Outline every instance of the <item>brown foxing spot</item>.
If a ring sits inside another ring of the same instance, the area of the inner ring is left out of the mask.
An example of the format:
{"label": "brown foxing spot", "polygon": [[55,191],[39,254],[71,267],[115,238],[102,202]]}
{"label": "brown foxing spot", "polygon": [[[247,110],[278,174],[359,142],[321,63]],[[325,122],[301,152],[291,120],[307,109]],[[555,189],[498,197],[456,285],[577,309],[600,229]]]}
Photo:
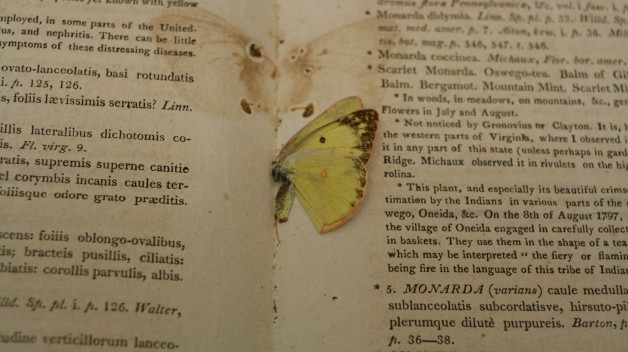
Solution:
{"label": "brown foxing spot", "polygon": [[261,58],[263,57],[261,49],[254,43],[250,43],[249,46],[249,55],[252,57],[257,58]]}
{"label": "brown foxing spot", "polygon": [[251,104],[244,98],[243,98],[240,103],[241,106],[243,111],[248,114],[250,114],[252,113]]}
{"label": "brown foxing spot", "polygon": [[298,106],[292,107],[291,106],[290,111],[304,110],[303,114],[302,112],[302,117],[306,118],[311,116],[314,112],[314,107],[313,103],[309,103],[305,106]]}
{"label": "brown foxing spot", "polygon": [[309,103],[306,107],[304,112],[302,116],[305,118],[310,117],[314,112],[314,105],[311,103]]}

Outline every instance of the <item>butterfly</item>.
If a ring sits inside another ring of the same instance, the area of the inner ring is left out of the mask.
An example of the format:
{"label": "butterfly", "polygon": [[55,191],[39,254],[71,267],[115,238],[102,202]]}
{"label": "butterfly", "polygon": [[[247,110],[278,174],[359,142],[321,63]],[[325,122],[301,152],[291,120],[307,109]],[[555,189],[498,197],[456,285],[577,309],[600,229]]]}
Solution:
{"label": "butterfly", "polygon": [[363,109],[362,100],[358,97],[349,97],[338,101],[304,127],[290,139],[272,162],[271,174],[274,181],[281,183],[275,202],[275,219],[279,222],[287,221],[295,195],[299,200],[319,233],[325,233],[333,230],[344,224],[351,218],[364,196],[367,177],[366,166],[369,159],[378,122],[378,115],[375,110]]}
{"label": "butterfly", "polygon": [[[220,16],[204,9],[197,8],[173,11],[169,10],[151,20],[156,35],[166,36],[160,29],[161,24],[194,25],[193,37],[198,41],[192,49],[197,55],[193,57],[164,57],[174,72],[187,72],[195,77],[195,84],[175,83],[176,88],[194,107],[232,117],[236,111],[250,116],[254,111],[271,111],[276,108],[279,113],[303,110],[302,117],[309,117],[317,110],[316,106],[326,106],[349,91],[376,104],[383,98],[384,90],[379,89],[378,73],[368,65],[376,58],[369,56],[368,51],[378,46],[383,33],[378,32],[379,26],[389,26],[394,21],[383,19],[366,19],[341,26],[299,45],[279,44],[276,53],[263,47],[259,40],[255,40]],[[167,43],[159,44],[170,50],[182,50],[170,37]],[[386,36],[395,37],[398,33],[385,33]],[[275,64],[274,56],[278,56],[279,64]],[[279,93],[277,99],[271,95],[275,92]],[[377,58],[378,62],[385,63],[385,59]],[[336,82],[343,82],[341,88]]]}

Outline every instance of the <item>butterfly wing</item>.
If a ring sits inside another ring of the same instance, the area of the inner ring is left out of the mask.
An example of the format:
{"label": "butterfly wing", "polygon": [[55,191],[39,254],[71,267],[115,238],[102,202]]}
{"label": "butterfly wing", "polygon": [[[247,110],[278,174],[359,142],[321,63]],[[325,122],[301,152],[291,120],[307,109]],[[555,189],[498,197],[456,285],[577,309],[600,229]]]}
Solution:
{"label": "butterfly wing", "polygon": [[[280,49],[282,77],[279,83],[279,106],[282,112],[289,111],[297,106],[304,106],[312,102],[319,106],[335,101],[336,97],[346,95],[346,92],[351,92],[375,104],[379,103],[383,97],[384,90],[378,89],[380,84],[376,70],[371,65],[374,60],[374,51],[369,55],[370,51],[379,46],[379,41],[383,34],[377,30],[381,26],[390,26],[394,21],[379,19],[366,19],[340,27],[324,34],[308,43],[287,49]],[[392,32],[385,34],[394,39],[399,34]],[[384,58],[377,61],[384,62]]]}
{"label": "butterfly wing", "polygon": [[297,196],[317,230],[321,233],[326,233],[340,226],[349,220],[363,197],[366,180],[366,166],[352,155],[328,149],[329,150],[316,150],[296,161],[293,165],[295,171],[291,178]]}
{"label": "butterfly wing", "polygon": [[310,134],[322,127],[328,125],[332,122],[341,118],[351,113],[363,109],[362,100],[358,97],[353,96],[342,99],[334,104],[304,127],[291,138],[284,146],[284,147],[275,160],[277,162],[282,160],[292,153],[300,150],[301,146],[308,143]]}
{"label": "butterfly wing", "polygon": [[[203,9],[197,8],[191,10],[169,10],[150,21],[155,34],[168,39],[165,44],[156,44],[166,50],[192,50],[196,53],[193,57],[173,56],[163,56],[175,73],[187,73],[194,77],[194,83],[176,82],[175,87],[194,107],[202,110],[224,114],[236,112],[249,113],[251,107],[269,108],[272,79],[274,67],[271,61],[267,59],[261,47],[255,43],[220,16]],[[182,46],[175,43],[172,32],[163,31],[162,26],[173,26],[175,25],[194,26],[194,31],[189,33],[197,40],[196,46]],[[246,107],[242,102],[248,102]]]}
{"label": "butterfly wing", "polygon": [[[303,130],[309,131],[286,146],[292,146],[290,153],[280,153],[280,157],[275,161],[279,171],[287,179],[282,188],[287,184],[293,185],[296,195],[319,232],[323,234],[340,226],[350,219],[363,197],[366,184],[366,164],[369,159],[378,120],[377,113],[373,110],[358,110],[330,121],[324,125],[315,120],[311,123],[319,128],[310,129],[308,124]],[[282,206],[276,209],[276,217],[282,221],[287,220],[289,208]],[[286,204],[285,192],[279,191],[276,203]]]}

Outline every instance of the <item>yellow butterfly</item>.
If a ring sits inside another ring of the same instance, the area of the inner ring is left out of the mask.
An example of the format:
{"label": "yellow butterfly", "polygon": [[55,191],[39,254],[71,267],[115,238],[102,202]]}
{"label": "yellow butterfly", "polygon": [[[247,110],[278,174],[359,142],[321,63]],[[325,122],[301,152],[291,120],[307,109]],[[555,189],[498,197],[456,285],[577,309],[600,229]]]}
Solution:
{"label": "yellow butterfly", "polygon": [[324,233],[335,229],[347,222],[352,216],[363,197],[366,184],[366,165],[369,159],[378,119],[376,110],[363,109],[361,98],[356,97],[348,97],[337,102],[298,132],[288,141],[272,163],[272,176],[274,181],[282,183],[275,200],[275,221],[287,222],[295,193],[318,231]]}

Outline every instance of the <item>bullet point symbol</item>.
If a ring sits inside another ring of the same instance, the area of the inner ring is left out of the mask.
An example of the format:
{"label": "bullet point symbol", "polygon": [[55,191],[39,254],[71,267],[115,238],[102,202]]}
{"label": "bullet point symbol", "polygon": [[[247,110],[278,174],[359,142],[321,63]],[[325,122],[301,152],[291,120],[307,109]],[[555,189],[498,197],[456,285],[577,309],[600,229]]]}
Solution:
{"label": "bullet point symbol", "polygon": [[402,184],[400,183],[397,184],[398,187],[402,187]]}
{"label": "bullet point symbol", "polygon": [[371,55],[372,52],[370,50],[366,52],[368,53],[366,54]]}
{"label": "bullet point symbol", "polygon": [[370,15],[370,11],[366,11],[366,15]]}
{"label": "bullet point symbol", "polygon": [[369,65],[368,64],[367,69],[371,70],[369,69],[372,69],[372,67],[373,66]]}

